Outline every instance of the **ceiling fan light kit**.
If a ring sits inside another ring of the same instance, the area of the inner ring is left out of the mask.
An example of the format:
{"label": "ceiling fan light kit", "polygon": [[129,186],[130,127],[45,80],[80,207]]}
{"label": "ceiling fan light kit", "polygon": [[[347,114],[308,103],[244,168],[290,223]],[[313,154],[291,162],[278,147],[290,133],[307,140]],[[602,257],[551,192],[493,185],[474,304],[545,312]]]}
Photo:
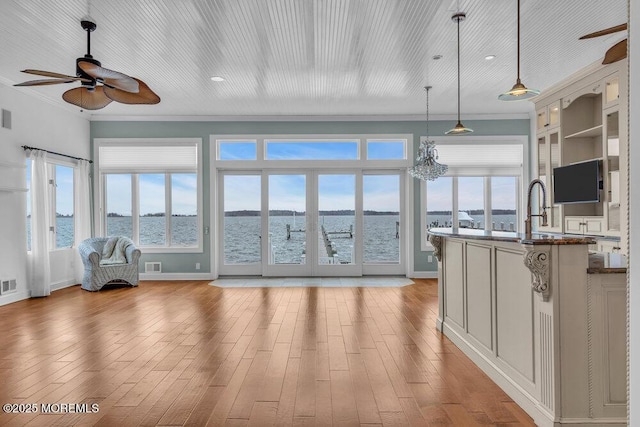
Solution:
{"label": "ceiling fan light kit", "polygon": [[50,79],[33,80],[17,84],[14,86],[37,86],[75,82],[79,81],[81,86],[64,92],[62,98],[67,102],[88,110],[97,110],[105,107],[113,101],[128,104],[156,104],[160,102],[160,97],[151,90],[143,81],[125,74],[102,67],[100,61],[94,59],[90,52],[91,43],[90,34],[98,27],[94,22],[87,20],[81,20],[81,26],[87,33],[87,53],[82,57],[76,59],[76,77],[47,71],[29,69],[21,70],[26,73],[48,77]]}
{"label": "ceiling fan light kit", "polygon": [[520,0],[517,0],[517,80],[515,85],[510,90],[499,95],[497,99],[504,101],[509,101],[524,100],[532,98],[540,94],[539,90],[527,88],[521,81],[520,76]]}
{"label": "ceiling fan light kit", "polygon": [[452,21],[456,22],[457,26],[457,94],[458,98],[457,107],[457,116],[458,118],[456,126],[445,133],[445,135],[450,135],[454,136],[467,134],[473,132],[473,129],[465,127],[461,122],[460,117],[460,22],[466,18],[466,14],[462,12],[457,12],[451,17]]}

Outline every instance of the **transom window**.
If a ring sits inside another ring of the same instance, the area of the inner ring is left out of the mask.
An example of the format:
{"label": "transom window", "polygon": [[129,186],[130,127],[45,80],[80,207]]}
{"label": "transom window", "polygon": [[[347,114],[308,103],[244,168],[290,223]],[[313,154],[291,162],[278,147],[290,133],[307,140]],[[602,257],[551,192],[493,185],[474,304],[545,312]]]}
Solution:
{"label": "transom window", "polygon": [[348,135],[344,137],[338,136],[315,136],[311,138],[307,136],[293,136],[289,135],[281,137],[245,137],[241,136],[225,137],[218,137],[212,136],[212,141],[215,145],[217,161],[268,161],[272,162],[285,161],[379,161],[385,162],[394,161],[406,161],[409,149],[408,141],[412,136],[407,135],[371,136]]}

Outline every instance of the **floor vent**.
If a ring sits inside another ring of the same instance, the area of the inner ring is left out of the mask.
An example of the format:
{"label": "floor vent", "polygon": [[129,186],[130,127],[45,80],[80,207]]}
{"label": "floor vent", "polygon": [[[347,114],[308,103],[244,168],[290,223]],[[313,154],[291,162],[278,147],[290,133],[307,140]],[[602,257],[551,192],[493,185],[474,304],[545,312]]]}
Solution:
{"label": "floor vent", "polygon": [[161,266],[161,262],[145,262],[145,273],[161,273],[162,271]]}
{"label": "floor vent", "polygon": [[1,281],[0,294],[1,295],[9,294],[11,293],[15,293],[17,290],[17,283],[16,279],[4,279]]}

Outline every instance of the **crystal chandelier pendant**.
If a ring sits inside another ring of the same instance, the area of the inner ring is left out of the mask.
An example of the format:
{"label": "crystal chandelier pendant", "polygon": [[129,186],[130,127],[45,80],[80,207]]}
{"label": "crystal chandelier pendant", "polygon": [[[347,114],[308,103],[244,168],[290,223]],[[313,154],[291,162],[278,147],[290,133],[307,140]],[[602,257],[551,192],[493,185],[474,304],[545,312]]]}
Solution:
{"label": "crystal chandelier pendant", "polygon": [[429,133],[428,129],[429,119],[429,102],[428,97],[431,86],[426,86],[425,88],[427,95],[427,136],[421,140],[415,165],[408,170],[409,174],[415,178],[427,181],[432,181],[445,174],[448,170],[448,166],[441,164],[437,162],[438,156],[437,150],[433,141],[429,140]]}

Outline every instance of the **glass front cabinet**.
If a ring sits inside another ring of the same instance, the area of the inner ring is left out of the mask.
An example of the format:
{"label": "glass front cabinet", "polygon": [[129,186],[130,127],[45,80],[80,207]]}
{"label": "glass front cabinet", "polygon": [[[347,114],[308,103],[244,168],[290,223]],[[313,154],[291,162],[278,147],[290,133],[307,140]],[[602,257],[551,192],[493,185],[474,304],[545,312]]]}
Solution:
{"label": "glass front cabinet", "polygon": [[[539,221],[534,221],[539,231],[591,235],[597,238],[601,235],[610,251],[626,253],[627,207],[627,171],[628,167],[627,152],[627,93],[626,60],[609,65],[594,67],[593,72],[580,79],[568,82],[564,85],[558,85],[554,91],[541,95],[536,102],[536,132],[537,176],[547,187],[547,203],[548,225],[543,227]],[[600,161],[600,193],[598,202],[559,204],[554,203],[554,168],[592,160]],[[542,194],[537,190],[538,205],[542,204]],[[537,213],[534,206],[533,213]]]}

